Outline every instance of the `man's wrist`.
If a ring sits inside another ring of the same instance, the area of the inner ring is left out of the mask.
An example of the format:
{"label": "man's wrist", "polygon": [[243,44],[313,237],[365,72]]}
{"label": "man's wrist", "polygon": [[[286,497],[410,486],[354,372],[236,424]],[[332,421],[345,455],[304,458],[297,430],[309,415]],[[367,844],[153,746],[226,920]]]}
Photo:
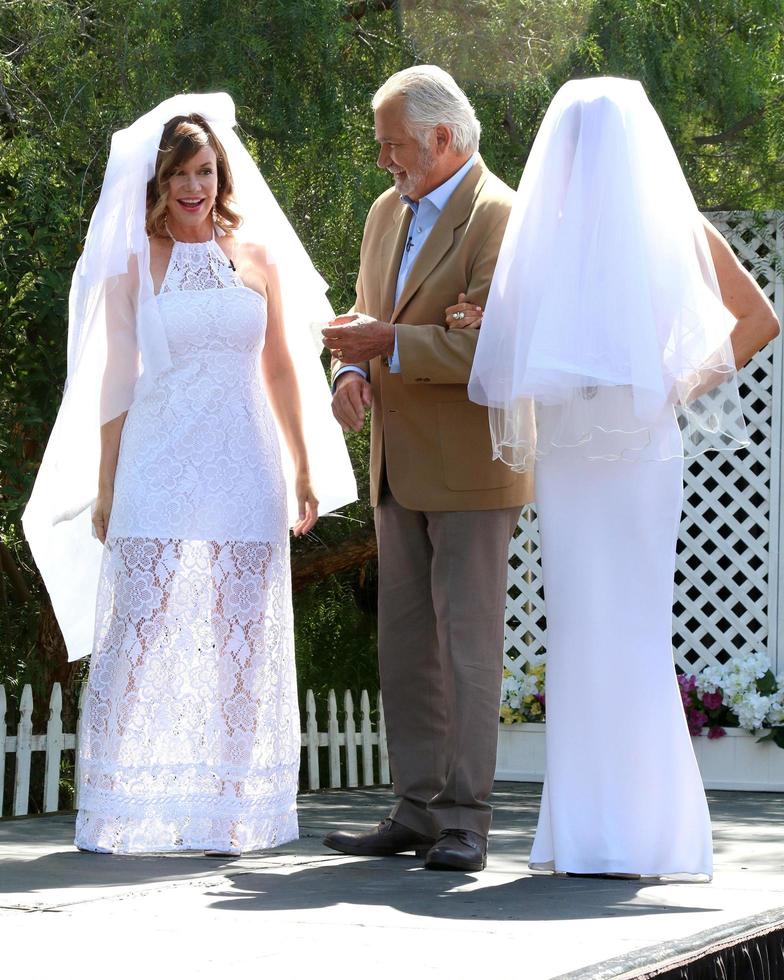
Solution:
{"label": "man's wrist", "polygon": [[335,380],[334,385],[335,390],[342,386],[343,383],[348,383],[349,380],[366,381],[365,372],[358,368],[351,367],[349,368],[344,368]]}
{"label": "man's wrist", "polygon": [[396,342],[396,327],[392,324],[386,324],[387,332],[388,334],[386,347],[384,351],[384,356],[389,360],[394,354]]}

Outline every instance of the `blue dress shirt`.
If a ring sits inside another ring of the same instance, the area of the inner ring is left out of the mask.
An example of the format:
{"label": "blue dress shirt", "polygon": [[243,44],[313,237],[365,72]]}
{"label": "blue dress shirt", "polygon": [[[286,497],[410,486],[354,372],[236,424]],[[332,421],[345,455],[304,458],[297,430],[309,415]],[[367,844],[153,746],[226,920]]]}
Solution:
{"label": "blue dress shirt", "polygon": [[[418,255],[441,214],[455,190],[477,161],[479,155],[475,152],[468,161],[452,176],[417,202],[401,195],[401,200],[408,205],[412,212],[406,246],[404,247],[396,284],[395,301],[396,306],[411,270]],[[390,373],[399,373],[401,369],[400,365],[396,331],[394,350],[389,362]],[[342,373],[350,370],[357,371],[366,377],[365,371],[355,366],[344,366],[335,376],[335,382]]]}

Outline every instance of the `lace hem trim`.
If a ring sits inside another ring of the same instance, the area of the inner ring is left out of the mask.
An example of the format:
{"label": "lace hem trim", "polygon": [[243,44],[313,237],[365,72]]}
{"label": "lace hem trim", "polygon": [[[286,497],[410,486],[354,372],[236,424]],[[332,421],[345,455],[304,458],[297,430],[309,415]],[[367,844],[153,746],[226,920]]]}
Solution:
{"label": "lace hem trim", "polygon": [[299,834],[296,805],[292,804],[289,808],[259,818],[245,817],[227,822],[219,817],[174,816],[161,812],[145,821],[136,821],[123,814],[98,814],[86,809],[79,809],[74,843],[78,848],[99,853],[130,854],[215,850],[220,851],[238,850],[244,853],[278,847],[298,838]]}

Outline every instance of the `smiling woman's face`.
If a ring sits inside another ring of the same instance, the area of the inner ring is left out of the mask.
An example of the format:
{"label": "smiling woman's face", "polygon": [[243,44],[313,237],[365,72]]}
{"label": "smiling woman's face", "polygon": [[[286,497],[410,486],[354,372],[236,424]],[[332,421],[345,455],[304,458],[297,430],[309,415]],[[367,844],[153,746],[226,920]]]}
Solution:
{"label": "smiling woman's face", "polygon": [[167,184],[166,203],[170,219],[187,227],[196,227],[210,216],[218,193],[217,153],[209,146],[204,146],[191,158],[181,163],[171,172]]}

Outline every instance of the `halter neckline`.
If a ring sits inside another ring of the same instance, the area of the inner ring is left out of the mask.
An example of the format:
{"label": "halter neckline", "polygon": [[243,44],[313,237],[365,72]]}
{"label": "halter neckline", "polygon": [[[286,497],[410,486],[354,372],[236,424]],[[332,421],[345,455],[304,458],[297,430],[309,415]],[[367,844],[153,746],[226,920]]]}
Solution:
{"label": "halter neckline", "polygon": [[211,238],[205,241],[193,242],[184,242],[176,239],[170,230],[167,221],[164,226],[167,233],[174,244],[190,246],[203,245],[208,245],[211,243],[217,243],[216,228],[214,222],[212,228],[212,234]]}
{"label": "halter neckline", "polygon": [[215,226],[213,226],[213,238],[203,242],[182,242],[174,238],[166,225],[167,231],[173,243],[165,275],[156,296],[172,292],[232,287],[244,285],[237,272],[233,259],[228,256],[218,242]]}

